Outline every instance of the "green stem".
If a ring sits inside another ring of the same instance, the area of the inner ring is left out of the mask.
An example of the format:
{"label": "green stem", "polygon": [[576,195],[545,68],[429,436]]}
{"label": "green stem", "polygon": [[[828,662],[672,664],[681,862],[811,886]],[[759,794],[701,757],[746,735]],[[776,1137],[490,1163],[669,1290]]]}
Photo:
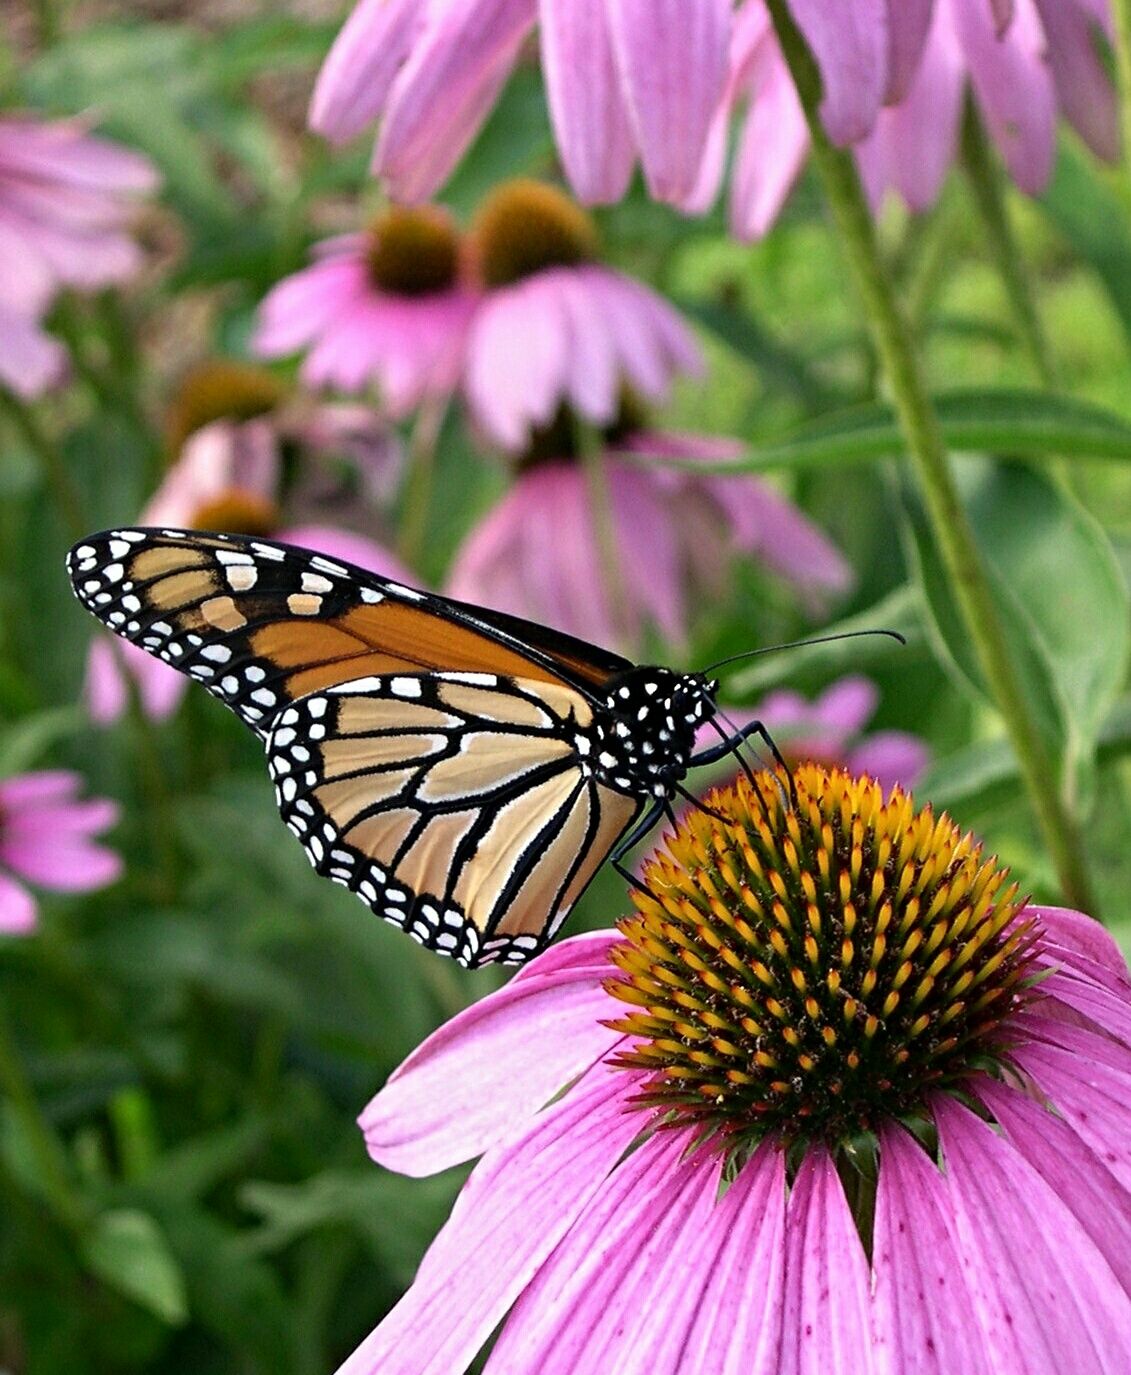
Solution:
{"label": "green stem", "polygon": [[77,540],[87,533],[88,525],[83,515],[82,503],[65,461],[53,439],[42,425],[33,409],[12,393],[0,386],[0,410],[8,416],[38,461],[61,518],[71,538]]}
{"label": "green stem", "polygon": [[780,43],[804,107],[812,139],[813,155],[891,394],[911,460],[924,494],[928,516],[952,589],[987,682],[1004,719],[1034,812],[1056,869],[1065,900],[1080,909],[1096,915],[1096,905],[1083,864],[1081,836],[1058,788],[1054,764],[1025,698],[1021,679],[1006,647],[1006,639],[975,536],[957,493],[939,420],[931,401],[916,341],[895,294],[878,246],[875,229],[853,157],[830,143],[819,117],[820,77],[812,57],[783,0],[767,0]]}
{"label": "green stem", "polygon": [[425,401],[421,407],[409,442],[408,473],[398,549],[401,558],[411,568],[416,568],[424,547],[434,486],[437,448],[447,409],[447,398],[437,397]]}
{"label": "green stem", "polygon": [[1005,289],[1025,348],[1037,379],[1048,389],[1057,389],[1057,370],[1040,317],[1024,257],[1013,230],[998,168],[981,120],[972,100],[967,97],[962,133],[962,152],[965,169],[985,231],[988,248]]}
{"label": "green stem", "polygon": [[1131,168],[1131,0],[1113,0],[1114,32],[1114,47],[1120,96],[1124,168]]}
{"label": "green stem", "polygon": [[22,1061],[3,1006],[0,1002],[0,1090],[7,1097],[27,1143],[35,1157],[40,1182],[57,1217],[67,1226],[76,1231],[82,1230],[88,1216],[88,1210],[69,1177],[66,1153],[52,1126],[43,1114],[23,1070]]}

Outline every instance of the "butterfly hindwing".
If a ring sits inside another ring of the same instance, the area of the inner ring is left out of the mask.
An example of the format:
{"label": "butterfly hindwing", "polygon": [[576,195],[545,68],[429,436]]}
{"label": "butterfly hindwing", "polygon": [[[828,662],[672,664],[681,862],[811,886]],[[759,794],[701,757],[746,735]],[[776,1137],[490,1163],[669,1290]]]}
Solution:
{"label": "butterfly hindwing", "polygon": [[67,564],[77,594],[86,607],[114,632],[195,679],[237,713],[252,729],[265,736],[275,715],[298,698],[356,678],[424,670],[489,671],[557,683],[565,676],[598,683],[622,662],[593,647],[594,662],[585,660],[583,644],[539,630],[543,643],[532,647],[518,637],[522,622],[475,620],[473,610],[311,552],[245,536],[125,528],[90,537],[72,550]]}
{"label": "butterfly hindwing", "polygon": [[521,962],[547,943],[639,807],[639,801],[595,782],[578,756],[576,741],[591,719],[589,704],[571,688],[498,675],[445,672],[366,678],[312,694],[282,711],[268,740],[269,763],[282,813],[319,872],[357,893],[378,916],[469,967],[494,961]]}

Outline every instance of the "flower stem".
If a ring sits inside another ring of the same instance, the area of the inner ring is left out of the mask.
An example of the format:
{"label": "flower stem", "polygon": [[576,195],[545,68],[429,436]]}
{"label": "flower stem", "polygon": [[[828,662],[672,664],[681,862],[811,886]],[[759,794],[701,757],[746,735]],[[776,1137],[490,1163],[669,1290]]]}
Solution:
{"label": "flower stem", "polygon": [[1131,168],[1131,0],[1113,0],[1114,32],[1114,48],[1120,98],[1124,168]]}
{"label": "flower stem", "polygon": [[1058,386],[1057,370],[1040,318],[1030,278],[1012,226],[999,172],[978,112],[968,95],[962,129],[962,155],[966,172],[985,231],[988,246],[1013,311],[1021,338],[1036,376],[1043,386],[1053,390]]}
{"label": "flower stem", "polygon": [[57,445],[41,424],[33,409],[12,393],[0,386],[0,410],[9,417],[38,461],[61,518],[70,537],[75,540],[80,539],[88,530],[79,494]]}
{"label": "flower stem", "polygon": [[1029,797],[1059,879],[1064,898],[1077,908],[1095,914],[1096,906],[1083,864],[1081,836],[1058,788],[1054,764],[1026,699],[1020,677],[1006,647],[1006,638],[975,536],[957,492],[938,416],[931,401],[916,341],[894,291],[881,254],[866,199],[852,155],[831,145],[819,117],[820,77],[812,57],[783,0],[767,0],[778,37],[805,111],[813,143],[813,155],[855,284],[860,295],[911,460],[923,492],[933,536],[941,554],[949,582],[984,675],[1004,719]]}
{"label": "flower stem", "polygon": [[58,1219],[74,1231],[82,1230],[89,1211],[70,1179],[65,1150],[53,1128],[43,1114],[24,1072],[21,1058],[3,1007],[0,1001],[0,1090],[8,1100],[12,1111],[34,1156],[41,1186]]}
{"label": "flower stem", "polygon": [[422,553],[428,530],[428,520],[434,485],[437,448],[448,405],[447,397],[436,397],[423,401],[409,440],[408,471],[398,547],[399,555],[409,567],[415,569]]}

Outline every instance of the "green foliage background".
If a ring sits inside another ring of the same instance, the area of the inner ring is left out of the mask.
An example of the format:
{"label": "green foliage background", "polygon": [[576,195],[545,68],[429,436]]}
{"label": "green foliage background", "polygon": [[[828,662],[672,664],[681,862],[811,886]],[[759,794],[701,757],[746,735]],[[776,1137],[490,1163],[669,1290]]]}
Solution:
{"label": "green foliage background", "polygon": [[[196,691],[167,726],[92,729],[77,703],[91,625],[68,594],[61,559],[73,533],[42,474],[34,433],[11,414],[0,422],[0,775],[53,764],[74,767],[125,809],[114,840],[129,862],[123,883],[83,899],[45,899],[39,934],[0,942],[0,1000],[21,1073],[47,1122],[38,1138],[9,1077],[0,1111],[0,1368],[44,1375],[128,1371],[312,1375],[332,1369],[396,1299],[451,1202],[459,1177],[409,1182],[370,1165],[353,1119],[387,1073],[440,1021],[499,983],[498,973],[464,974],[375,923],[354,899],[316,878],[276,817],[258,745],[215,703]],[[1126,690],[1131,533],[1131,240],[1124,187],[1066,139],[1052,186],[1041,201],[1008,200],[1062,382],[1055,396],[1037,385],[966,187],[956,175],[936,212],[914,224],[893,211],[883,236],[925,340],[930,376],[1031,700],[1087,837],[1088,862],[1106,919],[1131,937],[1131,699]],[[377,197],[366,177],[367,141],[338,154],[301,132],[305,96],[339,18],[316,21],[247,2],[208,16],[150,17],[125,7],[79,10],[38,41],[31,13],[21,12],[3,74],[9,102],[54,114],[98,110],[104,131],[150,154],[164,174],[163,209],[149,228],[156,266],[130,294],[64,300],[53,321],[78,360],[74,385],[34,411],[35,426],[61,451],[90,530],[134,516],[162,465],[161,418],[177,371],[203,354],[243,355],[256,302],[330,227],[359,222]],[[771,237],[753,248],[729,241],[721,214],[689,222],[636,193],[598,217],[609,258],[670,294],[697,322],[710,355],[710,381],[680,390],[670,424],[743,437],[752,467],[772,473],[848,552],[860,579],[836,624],[899,628],[910,644],[856,641],[763,659],[730,677],[729,700],[750,701],[783,682],[813,693],[845,670],[867,672],[883,690],[879,725],[916,731],[930,742],[936,763],[918,793],[985,837],[1035,896],[1055,899],[1055,884],[900,458],[901,450],[815,185],[804,182]],[[537,73],[525,67],[443,197],[462,218],[500,177],[556,171]],[[814,629],[777,583],[742,567],[725,597],[700,609],[687,665]],[[457,541],[502,489],[502,470],[453,422],[443,434],[440,489],[419,574],[438,583]],[[603,874],[573,925],[606,925],[626,909],[624,885]]]}

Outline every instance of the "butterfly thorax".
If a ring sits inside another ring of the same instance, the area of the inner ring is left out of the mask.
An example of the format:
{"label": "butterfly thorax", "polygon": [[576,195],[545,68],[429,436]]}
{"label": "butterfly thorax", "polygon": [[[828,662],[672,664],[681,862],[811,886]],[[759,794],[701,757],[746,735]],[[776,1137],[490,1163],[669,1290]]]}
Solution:
{"label": "butterfly thorax", "polygon": [[607,683],[604,700],[595,709],[592,724],[576,743],[589,770],[601,782],[622,792],[668,799],[687,772],[694,749],[697,729],[714,715],[716,684],[699,675],[681,674],[665,668],[643,666],[621,673]]}

